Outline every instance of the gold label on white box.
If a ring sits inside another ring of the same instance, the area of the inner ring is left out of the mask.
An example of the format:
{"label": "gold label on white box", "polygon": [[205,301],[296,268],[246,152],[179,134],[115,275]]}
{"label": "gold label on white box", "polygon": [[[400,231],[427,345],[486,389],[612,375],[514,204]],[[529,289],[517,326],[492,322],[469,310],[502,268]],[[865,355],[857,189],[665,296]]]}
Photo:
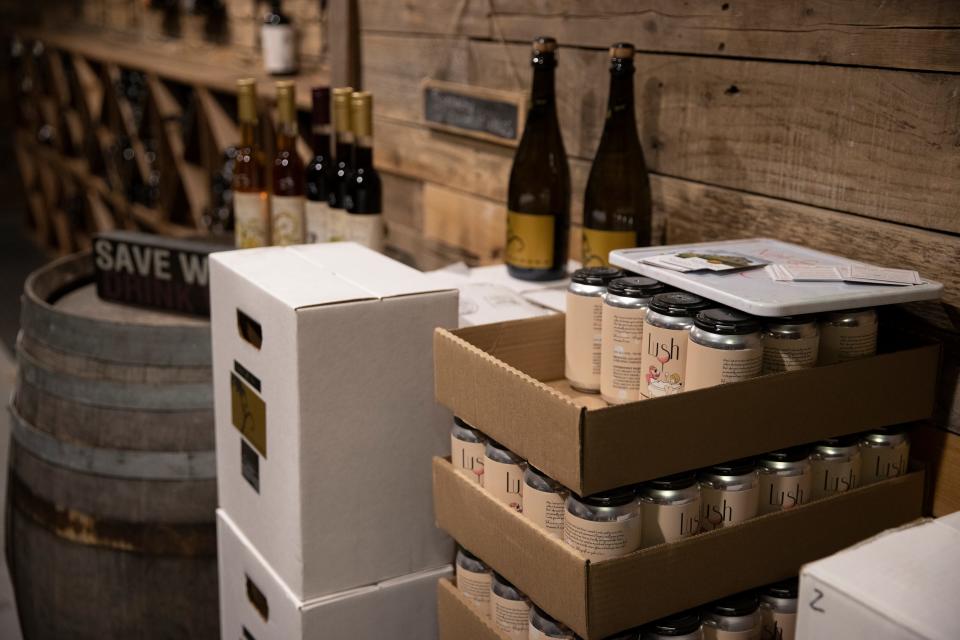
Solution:
{"label": "gold label on white box", "polygon": [[700,515],[701,503],[699,499],[684,504],[674,505],[641,502],[642,525],[642,544],[644,548],[659,544],[672,542],[698,533],[700,529]]}
{"label": "gold label on white box", "polygon": [[519,465],[494,461],[488,457],[484,457],[483,487],[494,496],[497,500],[519,512],[523,511],[523,468]]}
{"label": "gold label on white box", "polygon": [[466,598],[472,602],[477,609],[484,617],[488,617],[490,613],[490,603],[492,575],[488,572],[474,572],[457,565],[456,570],[456,582],[458,589]]}
{"label": "gold label on white box", "polygon": [[524,600],[512,600],[500,597],[495,593],[491,593],[491,619],[496,627],[512,640],[527,640],[530,610],[530,604]]}
{"label": "gold label on white box", "polygon": [[713,488],[706,486],[702,486],[701,497],[702,502],[701,511],[701,527],[703,531],[709,531],[741,523],[757,516],[759,507],[759,486],[755,484],[752,488],[737,491]]}
{"label": "gold label on white box", "polygon": [[564,497],[560,493],[541,491],[526,484],[524,488],[523,501],[523,514],[541,529],[558,538],[562,538],[564,525],[565,503]]}

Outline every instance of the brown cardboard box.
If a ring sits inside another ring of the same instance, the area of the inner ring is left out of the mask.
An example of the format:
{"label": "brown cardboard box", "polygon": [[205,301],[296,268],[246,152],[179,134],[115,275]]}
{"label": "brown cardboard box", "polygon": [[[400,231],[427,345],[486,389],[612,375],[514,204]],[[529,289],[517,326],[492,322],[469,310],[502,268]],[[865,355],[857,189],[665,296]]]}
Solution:
{"label": "brown cardboard box", "polygon": [[450,331],[439,329],[434,334],[435,397],[455,414],[526,459],[539,469],[579,494],[586,495],[683,471],[866,429],[928,418],[932,412],[940,347],[892,332],[881,332],[881,356],[776,375],[608,408],[599,397],[575,393],[564,381],[564,315],[557,315],[471,327]]}
{"label": "brown cardboard box", "polygon": [[481,616],[469,603],[450,579],[441,579],[438,583],[438,624],[440,640],[507,640],[506,636],[499,633],[488,619]]}
{"label": "brown cardboard box", "polygon": [[884,530],[920,517],[924,474],[919,471],[785,511],[758,517],[742,524],[694,536],[679,542],[647,548],[619,558],[592,563],[564,543],[542,531],[520,514],[495,499],[465,475],[457,472],[447,459],[433,458],[433,484],[435,513],[438,525],[531,598],[536,604],[583,636],[592,640],[734,593],[797,575],[802,564],[823,557]]}

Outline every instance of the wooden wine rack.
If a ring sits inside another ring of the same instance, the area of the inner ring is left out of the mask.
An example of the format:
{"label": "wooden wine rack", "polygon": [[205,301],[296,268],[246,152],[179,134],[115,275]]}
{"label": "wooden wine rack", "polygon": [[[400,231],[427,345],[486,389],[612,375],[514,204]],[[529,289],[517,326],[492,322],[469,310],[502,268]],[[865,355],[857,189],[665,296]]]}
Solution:
{"label": "wooden wine rack", "polygon": [[[34,90],[20,97],[14,148],[24,187],[28,211],[28,225],[37,243],[61,255],[89,247],[93,233],[114,229],[138,229],[175,236],[207,234],[204,215],[211,201],[212,181],[224,164],[224,150],[240,141],[235,116],[235,88],[237,78],[257,76],[260,99],[262,144],[269,151],[273,146],[274,79],[260,72],[259,61],[239,58],[227,48],[182,49],[176,43],[146,44],[120,34],[60,30],[23,32],[19,37],[27,44],[22,72]],[[310,107],[310,87],[330,82],[329,68],[320,66],[304,70],[295,79],[302,120]],[[144,74],[146,89],[139,122],[132,102],[118,91],[118,80],[126,70]],[[156,200],[148,205],[129,197],[128,188],[132,178],[149,185],[154,169],[159,180]],[[135,176],[121,175],[123,166],[118,166],[116,144],[121,136],[129,140]],[[35,58],[29,53],[33,41],[44,43],[44,53]],[[311,153],[302,136],[297,147],[306,161]],[[55,135],[40,143],[38,132],[45,127]]]}

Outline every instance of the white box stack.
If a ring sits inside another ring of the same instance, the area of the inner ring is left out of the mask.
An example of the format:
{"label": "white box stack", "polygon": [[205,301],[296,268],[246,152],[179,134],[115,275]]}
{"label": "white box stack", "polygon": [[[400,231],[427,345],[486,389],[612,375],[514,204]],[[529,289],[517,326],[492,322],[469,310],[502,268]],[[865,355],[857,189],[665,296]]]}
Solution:
{"label": "white box stack", "polygon": [[[450,415],[433,401],[432,329],[457,326],[457,291],[437,289],[423,274],[353,243],[338,243],[224,252],[211,256],[211,299],[219,504],[222,512],[220,532],[229,521],[288,592],[302,604],[445,566],[452,559],[452,542],[434,527],[429,460],[448,451]],[[221,565],[221,607],[225,612],[233,585],[224,584],[231,574]],[[358,630],[341,637],[365,638]]]}

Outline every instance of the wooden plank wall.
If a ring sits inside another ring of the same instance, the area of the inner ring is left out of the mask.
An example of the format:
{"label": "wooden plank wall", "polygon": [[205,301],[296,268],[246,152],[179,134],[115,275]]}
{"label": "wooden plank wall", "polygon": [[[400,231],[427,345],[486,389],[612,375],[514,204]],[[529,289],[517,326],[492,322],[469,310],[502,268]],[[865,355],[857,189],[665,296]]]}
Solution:
{"label": "wooden plank wall", "polygon": [[[949,0],[818,0],[632,0],[405,0],[358,0],[362,85],[375,93],[377,163],[384,172],[392,244],[399,253],[415,257],[425,268],[458,258],[485,264],[501,256],[507,179],[512,149],[426,129],[421,120],[420,82],[425,77],[498,89],[527,90],[529,81],[529,40],[536,35],[554,35],[561,43],[557,81],[560,119],[572,169],[574,224],[580,225],[584,184],[602,126],[607,91],[606,48],[613,41],[629,40],[638,46],[636,85],[637,118],[652,177],[659,239],[680,242],[771,235],[872,262],[914,268],[947,284],[943,304],[913,305],[914,323],[946,341],[937,426],[960,433],[960,267],[960,2]],[[939,476],[956,474],[939,484],[956,492],[960,475],[959,435],[944,434],[945,441],[927,437],[920,448]],[[935,511],[960,507],[958,496],[939,497]]]}

